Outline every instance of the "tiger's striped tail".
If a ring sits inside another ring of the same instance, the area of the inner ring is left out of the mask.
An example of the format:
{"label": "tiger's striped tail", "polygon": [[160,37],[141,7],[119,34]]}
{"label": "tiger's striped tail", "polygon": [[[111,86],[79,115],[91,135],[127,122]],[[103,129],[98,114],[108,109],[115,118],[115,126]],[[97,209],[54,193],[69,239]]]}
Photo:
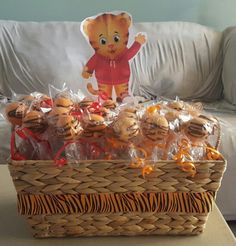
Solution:
{"label": "tiger's striped tail", "polygon": [[92,84],[90,83],[88,83],[87,86],[88,91],[93,95],[99,95],[99,91],[100,92],[97,88],[97,90],[93,88]]}

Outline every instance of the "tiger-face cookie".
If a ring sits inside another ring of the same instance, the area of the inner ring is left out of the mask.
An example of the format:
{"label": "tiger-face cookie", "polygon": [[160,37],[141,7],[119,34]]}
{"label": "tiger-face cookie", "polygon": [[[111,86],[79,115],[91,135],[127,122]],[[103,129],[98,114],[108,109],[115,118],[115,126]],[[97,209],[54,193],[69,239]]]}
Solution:
{"label": "tiger-face cookie", "polygon": [[27,113],[23,119],[22,124],[23,127],[27,128],[33,132],[36,133],[43,133],[46,129],[48,125],[44,114],[41,112],[34,110],[36,111],[31,111]]}
{"label": "tiger-face cookie", "polygon": [[73,140],[77,139],[79,137],[83,130],[80,122],[74,117],[70,115],[64,116],[66,115],[60,115],[55,125],[55,133],[57,137],[63,139],[64,141]]}
{"label": "tiger-face cookie", "polygon": [[5,109],[5,113],[8,120],[12,125],[22,125],[22,120],[24,117],[26,113],[28,108],[24,103],[20,102],[14,102],[9,104],[8,104]]}
{"label": "tiger-face cookie", "polygon": [[138,124],[138,120],[134,117],[130,117],[125,113],[121,113],[116,120],[113,125],[113,129],[116,136],[121,140],[127,142],[131,141],[134,138],[139,135],[140,129]]}
{"label": "tiger-face cookie", "polygon": [[143,135],[148,139],[155,142],[155,141],[159,141],[163,140],[168,136],[169,126],[168,122],[165,117],[160,115],[157,113],[153,114],[146,114],[141,120],[141,127]]}

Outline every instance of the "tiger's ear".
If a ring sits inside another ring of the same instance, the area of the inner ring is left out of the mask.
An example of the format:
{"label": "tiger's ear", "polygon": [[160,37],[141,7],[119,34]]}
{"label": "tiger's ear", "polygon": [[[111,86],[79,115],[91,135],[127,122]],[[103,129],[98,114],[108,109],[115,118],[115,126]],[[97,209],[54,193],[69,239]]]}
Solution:
{"label": "tiger's ear", "polygon": [[117,16],[119,19],[119,21],[123,24],[121,25],[125,25],[128,29],[130,27],[132,20],[131,21],[131,16],[127,13],[124,12],[122,13]]}
{"label": "tiger's ear", "polygon": [[91,28],[94,21],[95,20],[91,19],[87,18],[89,19],[85,19],[82,24],[82,29],[85,35],[89,36],[90,31],[91,33]]}

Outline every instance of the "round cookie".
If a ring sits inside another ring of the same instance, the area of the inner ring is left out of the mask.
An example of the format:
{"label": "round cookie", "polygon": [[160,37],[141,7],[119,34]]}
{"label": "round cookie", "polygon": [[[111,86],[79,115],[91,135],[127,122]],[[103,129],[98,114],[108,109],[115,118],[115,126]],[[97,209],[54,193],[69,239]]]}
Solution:
{"label": "round cookie", "polygon": [[122,112],[124,112],[131,113],[136,115],[137,111],[137,108],[131,107],[133,108],[128,107],[126,108],[124,108]]}
{"label": "round cookie", "polygon": [[212,116],[209,116],[201,114],[197,116],[200,118],[206,120],[206,121],[211,123],[215,125],[217,125],[218,124],[217,119]]}
{"label": "round cookie", "polygon": [[180,111],[184,109],[184,102],[182,101],[171,101],[173,102],[169,102],[167,105],[168,107],[175,110]]}
{"label": "round cookie", "polygon": [[54,101],[54,106],[57,107],[63,107],[69,109],[69,110],[73,108],[74,103],[73,102],[70,98],[62,97],[57,97],[59,98],[55,98]]}
{"label": "round cookie", "polygon": [[141,127],[143,135],[148,139],[152,141],[159,141],[163,140],[168,136],[169,128],[169,124],[167,120],[164,116],[160,116],[159,114],[148,114],[144,116],[141,121]]}
{"label": "round cookie", "polygon": [[110,99],[109,99],[105,101],[104,101],[102,105],[104,107],[111,110],[114,110],[117,106],[116,102]]}
{"label": "round cookie", "polygon": [[49,124],[52,125],[56,124],[56,123],[58,120],[60,116],[65,116],[69,114],[69,110],[68,108],[60,107],[55,107],[48,113],[47,117]]}
{"label": "round cookie", "polygon": [[103,132],[107,126],[105,122],[105,120],[103,116],[96,114],[88,114],[90,115],[86,115],[83,119],[84,123],[84,131],[83,135],[86,137],[98,137],[103,135]]}
{"label": "round cookie", "polygon": [[113,125],[113,129],[116,136],[121,140],[127,142],[129,141],[138,135],[140,131],[137,119],[133,117],[129,117],[126,113],[121,113],[116,120]]}
{"label": "round cookie", "polygon": [[35,96],[29,95],[23,96],[20,100],[20,101],[25,103],[30,109],[31,110],[41,111],[41,107],[52,107],[52,99],[48,96],[43,94],[41,95]]}
{"label": "round cookie", "polygon": [[199,117],[199,116],[201,113],[203,109],[203,107],[202,103],[198,102],[194,103],[185,103],[185,110],[193,117]]}
{"label": "round cookie", "polygon": [[26,95],[26,96],[21,97],[19,101],[24,103],[28,106],[30,106],[32,103],[36,98],[35,97],[30,95]]}
{"label": "round cookie", "polygon": [[82,109],[86,108],[92,105],[94,101],[92,99],[88,98],[84,98],[83,100],[78,103],[79,107]]}
{"label": "round cookie", "polygon": [[36,133],[41,133],[45,131],[47,127],[47,123],[45,117],[43,113],[38,111],[31,111],[27,113],[23,119],[22,124],[23,127],[27,128],[33,132]]}
{"label": "round cookie", "polygon": [[138,119],[136,112],[137,114],[137,109],[133,108],[126,108],[124,109],[120,112],[118,117],[130,118],[133,119],[137,120],[137,117]]}
{"label": "round cookie", "polygon": [[82,129],[83,130],[79,121],[74,117],[70,115],[64,116],[66,115],[60,115],[55,125],[55,133],[58,138],[61,138],[66,141],[67,140],[72,140],[78,138],[78,136],[82,133]]}
{"label": "round cookie", "polygon": [[22,120],[24,117],[28,108],[24,103],[20,102],[14,102],[7,105],[5,109],[6,116],[9,122],[13,125],[22,125]]}
{"label": "round cookie", "polygon": [[52,98],[49,96],[45,94],[43,94],[39,97],[41,101],[47,100],[51,100]]}
{"label": "round cookie", "polygon": [[211,129],[209,126],[208,121],[202,118],[196,117],[188,121],[184,127],[184,132],[189,139],[193,142],[199,141],[203,141],[205,139],[210,135]]}
{"label": "round cookie", "polygon": [[174,121],[179,118],[179,113],[177,111],[173,110],[171,111],[169,111],[165,113],[165,118],[166,118],[168,122],[170,122]]}

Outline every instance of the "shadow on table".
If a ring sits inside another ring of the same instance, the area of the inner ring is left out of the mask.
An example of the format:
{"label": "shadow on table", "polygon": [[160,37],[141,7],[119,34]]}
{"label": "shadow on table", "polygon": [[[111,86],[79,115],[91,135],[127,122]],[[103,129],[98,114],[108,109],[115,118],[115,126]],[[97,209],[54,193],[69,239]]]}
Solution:
{"label": "shadow on table", "polygon": [[236,220],[232,220],[234,221],[227,221],[228,224],[235,237],[236,237]]}
{"label": "shadow on table", "polygon": [[[30,232],[27,224],[24,220],[24,218],[19,215],[18,216],[17,208],[15,203],[9,201],[9,203],[0,204],[0,235],[1,239],[6,238],[25,238],[29,237]],[[20,228],[20,232],[18,231]]]}

